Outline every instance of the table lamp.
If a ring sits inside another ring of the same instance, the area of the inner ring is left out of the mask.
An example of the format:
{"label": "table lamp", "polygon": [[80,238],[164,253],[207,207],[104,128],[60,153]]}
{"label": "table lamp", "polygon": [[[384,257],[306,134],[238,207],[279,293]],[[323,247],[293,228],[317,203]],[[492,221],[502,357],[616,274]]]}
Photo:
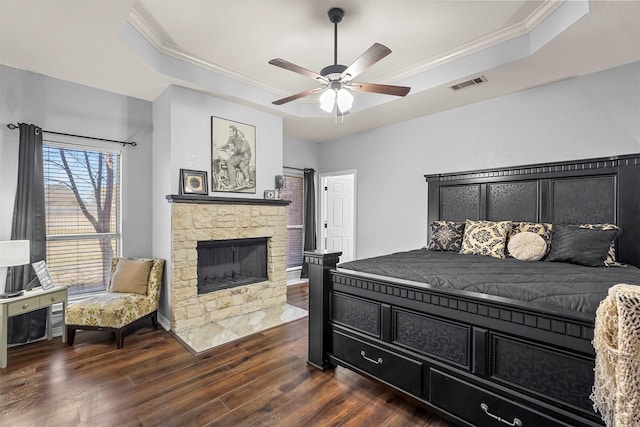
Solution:
{"label": "table lamp", "polygon": [[[30,264],[30,240],[12,240],[10,241],[0,241],[0,267],[10,267]],[[24,290],[13,292],[7,292],[0,294],[0,298],[9,298],[19,296],[23,294]]]}

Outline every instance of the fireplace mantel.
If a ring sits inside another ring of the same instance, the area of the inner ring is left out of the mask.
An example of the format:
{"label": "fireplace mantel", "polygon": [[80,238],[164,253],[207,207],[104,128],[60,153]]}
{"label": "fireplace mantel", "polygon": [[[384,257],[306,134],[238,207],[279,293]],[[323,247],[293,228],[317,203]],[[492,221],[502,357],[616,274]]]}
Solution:
{"label": "fireplace mantel", "polygon": [[216,197],[201,195],[167,195],[166,198],[169,203],[180,203],[203,204],[232,204],[236,205],[240,204],[249,205],[263,205],[282,206],[286,206],[290,204],[290,201],[286,200],[247,198],[225,197]]}

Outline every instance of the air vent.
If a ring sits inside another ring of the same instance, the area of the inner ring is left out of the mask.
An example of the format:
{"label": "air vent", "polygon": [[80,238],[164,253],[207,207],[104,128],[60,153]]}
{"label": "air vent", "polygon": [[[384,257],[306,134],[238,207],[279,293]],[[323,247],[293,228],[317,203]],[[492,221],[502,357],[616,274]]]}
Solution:
{"label": "air vent", "polygon": [[479,84],[487,81],[486,77],[484,76],[480,76],[451,86],[449,87],[455,91],[471,86]]}

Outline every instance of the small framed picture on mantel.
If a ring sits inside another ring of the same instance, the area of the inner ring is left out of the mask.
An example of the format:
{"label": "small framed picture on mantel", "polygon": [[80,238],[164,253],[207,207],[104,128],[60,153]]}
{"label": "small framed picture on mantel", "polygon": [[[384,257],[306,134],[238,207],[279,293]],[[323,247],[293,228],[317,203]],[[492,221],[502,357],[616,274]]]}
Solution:
{"label": "small framed picture on mantel", "polygon": [[179,189],[181,195],[195,194],[198,195],[208,195],[207,178],[207,171],[201,171],[185,169],[180,169],[180,180]]}

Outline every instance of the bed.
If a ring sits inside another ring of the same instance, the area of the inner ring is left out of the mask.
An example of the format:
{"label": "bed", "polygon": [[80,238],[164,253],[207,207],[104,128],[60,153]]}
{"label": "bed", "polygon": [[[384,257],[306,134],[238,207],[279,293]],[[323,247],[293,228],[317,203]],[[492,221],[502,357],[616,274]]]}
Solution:
{"label": "bed", "polygon": [[481,255],[464,255],[450,251],[435,251],[424,248],[339,265],[339,252],[305,252],[305,261],[309,263],[309,364],[322,370],[343,366],[391,386],[433,408],[461,426],[599,426],[603,424],[589,397],[593,385],[595,353],[592,344],[596,308],[610,287],[618,283],[640,284],[640,191],[640,154],[625,156],[426,176],[428,191],[428,224],[443,220],[460,223],[493,222],[552,224],[558,237],[565,224],[614,224],[623,231],[615,236],[616,261],[626,266],[593,267],[564,262],[527,262],[508,257],[502,259]]}

